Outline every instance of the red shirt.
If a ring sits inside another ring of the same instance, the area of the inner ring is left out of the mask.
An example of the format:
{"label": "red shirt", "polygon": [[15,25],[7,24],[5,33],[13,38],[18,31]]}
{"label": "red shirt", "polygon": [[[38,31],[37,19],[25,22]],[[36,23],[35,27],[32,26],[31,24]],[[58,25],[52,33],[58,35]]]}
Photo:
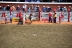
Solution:
{"label": "red shirt", "polygon": [[23,20],[23,17],[20,17],[20,20]]}
{"label": "red shirt", "polygon": [[23,20],[22,13],[20,11],[19,16],[20,20]]}
{"label": "red shirt", "polygon": [[16,17],[19,17],[19,13],[17,13]]}
{"label": "red shirt", "polygon": [[6,14],[4,13],[2,13],[2,17],[6,17]]}
{"label": "red shirt", "polygon": [[20,12],[19,17],[22,17],[22,13],[21,14]]}
{"label": "red shirt", "polygon": [[51,13],[48,14],[50,18],[51,16],[52,18],[52,14]]}

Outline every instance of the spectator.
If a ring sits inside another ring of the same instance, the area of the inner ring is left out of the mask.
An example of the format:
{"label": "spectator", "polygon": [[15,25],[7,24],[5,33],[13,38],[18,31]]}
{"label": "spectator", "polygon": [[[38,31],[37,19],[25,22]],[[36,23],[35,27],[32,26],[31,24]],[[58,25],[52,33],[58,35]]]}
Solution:
{"label": "spectator", "polygon": [[63,11],[66,12],[67,12],[67,9],[64,5]]}
{"label": "spectator", "polygon": [[42,9],[39,5],[39,12],[42,12]]}
{"label": "spectator", "polygon": [[27,10],[27,5],[24,5],[24,9],[26,13]]}
{"label": "spectator", "polygon": [[37,12],[37,6],[38,5],[34,6],[34,11]]}
{"label": "spectator", "polygon": [[7,22],[6,23],[7,20],[7,16],[5,12],[3,12],[1,17],[4,17],[5,19],[5,25]]}
{"label": "spectator", "polygon": [[23,4],[22,9],[22,11],[25,11],[25,6]]}
{"label": "spectator", "polygon": [[51,7],[48,6],[46,9],[47,12],[50,12],[52,10]]}
{"label": "spectator", "polygon": [[52,10],[50,6],[49,8],[49,12]]}
{"label": "spectator", "polygon": [[63,7],[60,7],[60,11],[62,12],[63,11]]}
{"label": "spectator", "polygon": [[60,6],[58,6],[57,11],[58,12],[60,12]]}
{"label": "spectator", "polygon": [[47,6],[46,11],[49,12],[49,6]]}
{"label": "spectator", "polygon": [[6,11],[6,7],[4,5],[2,9],[4,11]]}
{"label": "spectator", "polygon": [[37,6],[37,10],[39,13],[39,10],[40,6]]}
{"label": "spectator", "polygon": [[69,10],[72,12],[72,7],[70,5],[68,9]]}
{"label": "spectator", "polygon": [[16,9],[18,11],[20,11],[20,6],[18,5]]}
{"label": "spectator", "polygon": [[16,10],[15,6],[12,6],[14,12]]}
{"label": "spectator", "polygon": [[0,5],[0,10],[2,10],[2,7]]}
{"label": "spectator", "polygon": [[30,13],[31,12],[31,8],[29,6],[28,8],[28,12]]}
{"label": "spectator", "polygon": [[10,12],[14,11],[13,10],[12,6],[11,8],[10,6]]}
{"label": "spectator", "polygon": [[32,4],[31,6],[31,10],[33,13],[34,9],[34,6]]}
{"label": "spectator", "polygon": [[43,12],[46,12],[46,7],[44,5],[42,8]]}
{"label": "spectator", "polygon": [[7,5],[6,10],[9,11],[10,11],[10,5]]}

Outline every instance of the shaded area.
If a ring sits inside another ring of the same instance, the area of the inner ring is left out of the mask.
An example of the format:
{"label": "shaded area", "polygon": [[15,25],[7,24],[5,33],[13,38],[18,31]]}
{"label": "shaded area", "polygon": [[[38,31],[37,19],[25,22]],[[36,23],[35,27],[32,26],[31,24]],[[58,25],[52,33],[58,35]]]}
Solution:
{"label": "shaded area", "polygon": [[10,24],[6,25],[2,24],[4,25],[0,24],[0,48],[72,48],[72,25],[66,25],[56,24],[42,25],[12,25]]}

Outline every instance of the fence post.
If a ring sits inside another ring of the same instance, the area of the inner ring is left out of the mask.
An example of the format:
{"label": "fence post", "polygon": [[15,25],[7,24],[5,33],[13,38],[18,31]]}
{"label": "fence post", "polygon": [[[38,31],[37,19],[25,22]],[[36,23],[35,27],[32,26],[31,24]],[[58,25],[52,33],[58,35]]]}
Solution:
{"label": "fence post", "polygon": [[68,22],[70,22],[70,11],[68,11]]}
{"label": "fence post", "polygon": [[42,12],[40,12],[40,21],[42,21]]}

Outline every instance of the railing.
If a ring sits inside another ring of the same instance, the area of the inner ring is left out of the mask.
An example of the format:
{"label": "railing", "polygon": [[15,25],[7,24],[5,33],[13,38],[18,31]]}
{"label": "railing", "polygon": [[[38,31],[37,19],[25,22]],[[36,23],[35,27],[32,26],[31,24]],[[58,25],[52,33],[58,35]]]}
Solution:
{"label": "railing", "polygon": [[[34,12],[29,13],[29,12],[24,13],[23,11],[22,13],[24,17],[25,15],[25,18],[27,21],[30,15],[32,13],[32,18],[31,20],[35,20],[40,19],[40,21],[48,21],[49,15],[48,17],[49,12],[40,12],[40,14],[39,16],[39,12]],[[64,19],[63,17],[61,21],[64,22],[68,22],[68,19],[69,19],[71,23],[72,21],[72,12],[64,12],[63,13]],[[0,20],[5,20],[3,19],[5,18],[1,19],[3,18],[1,17],[3,12],[5,12],[7,16],[7,17],[9,21],[10,15],[10,11],[0,11]],[[20,12],[14,11],[13,11],[13,18],[18,18],[16,16],[18,15],[16,14]],[[60,12],[56,12],[57,13],[57,17],[56,21],[60,22],[59,21],[59,17],[61,13]],[[53,12],[51,12],[52,14],[53,15],[55,13]],[[69,14],[69,13],[70,13],[70,17]],[[53,20],[53,16],[52,16],[52,17]],[[69,18],[68,18],[68,17],[69,17]]]}

